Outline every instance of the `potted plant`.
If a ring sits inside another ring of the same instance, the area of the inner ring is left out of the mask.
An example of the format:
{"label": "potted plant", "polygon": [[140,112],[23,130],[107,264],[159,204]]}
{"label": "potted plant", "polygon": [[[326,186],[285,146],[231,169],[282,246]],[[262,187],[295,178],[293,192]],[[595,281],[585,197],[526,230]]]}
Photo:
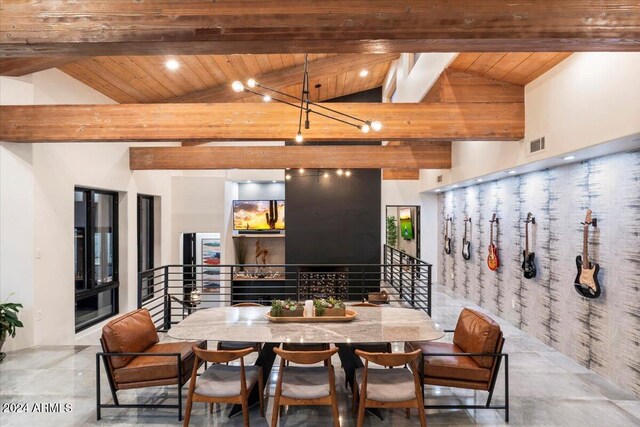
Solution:
{"label": "potted plant", "polygon": [[[10,294],[6,301],[0,305],[0,351],[8,335],[9,337],[15,337],[16,333],[16,328],[23,327],[23,323],[18,318],[19,309],[23,307],[22,304],[8,302],[8,299],[14,294]],[[0,352],[0,360],[4,359],[5,354]]]}
{"label": "potted plant", "polygon": [[240,236],[234,239],[234,244],[236,252],[237,261],[239,265],[239,270],[243,272],[245,269],[246,260],[247,256],[247,242],[245,236]]}
{"label": "potted plant", "polygon": [[303,303],[299,302],[295,302],[289,299],[285,301],[279,300],[273,300],[271,304],[271,311],[270,313],[272,317],[303,317],[304,313],[304,307]]}
{"label": "potted plant", "polygon": [[315,314],[317,316],[346,316],[346,309],[344,303],[340,300],[336,298],[330,297],[326,299],[318,299],[314,300]]}

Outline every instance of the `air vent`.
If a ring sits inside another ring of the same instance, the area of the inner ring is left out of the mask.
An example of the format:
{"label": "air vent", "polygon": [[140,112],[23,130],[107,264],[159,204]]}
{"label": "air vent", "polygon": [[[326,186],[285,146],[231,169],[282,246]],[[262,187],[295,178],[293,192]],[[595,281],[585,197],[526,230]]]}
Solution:
{"label": "air vent", "polygon": [[545,137],[543,137],[530,141],[529,146],[529,154],[532,154],[541,151],[545,150]]}
{"label": "air vent", "polygon": [[443,178],[443,177],[444,176],[441,175],[437,176],[437,182],[440,183],[442,182]]}

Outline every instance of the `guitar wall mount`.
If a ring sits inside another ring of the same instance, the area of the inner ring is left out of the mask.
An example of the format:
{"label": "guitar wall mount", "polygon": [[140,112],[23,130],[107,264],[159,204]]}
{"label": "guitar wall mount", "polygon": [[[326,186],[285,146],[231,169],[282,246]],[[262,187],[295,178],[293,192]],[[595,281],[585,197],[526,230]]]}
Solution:
{"label": "guitar wall mount", "polygon": [[597,218],[593,218],[590,222],[580,222],[581,225],[587,225],[591,226],[595,228],[597,227]]}

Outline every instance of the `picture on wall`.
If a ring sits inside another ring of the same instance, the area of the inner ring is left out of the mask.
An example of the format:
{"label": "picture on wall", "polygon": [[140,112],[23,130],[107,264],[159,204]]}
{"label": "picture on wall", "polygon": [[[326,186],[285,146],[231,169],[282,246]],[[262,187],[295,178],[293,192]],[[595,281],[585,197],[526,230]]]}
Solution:
{"label": "picture on wall", "polygon": [[409,255],[418,258],[420,257],[420,206],[414,205],[387,205],[385,210],[386,216],[386,241],[388,245]]}
{"label": "picture on wall", "polygon": [[285,230],[285,205],[283,200],[235,200],[233,203],[233,226],[234,230],[264,231],[272,230]]}
{"label": "picture on wall", "polygon": [[210,292],[219,290],[220,286],[220,268],[214,266],[219,266],[221,261],[221,243],[219,238],[202,238],[202,260],[201,264],[203,265],[202,276],[203,287],[206,291]]}
{"label": "picture on wall", "polygon": [[413,222],[411,214],[411,208],[400,208],[400,223],[401,235],[404,240],[412,240],[414,237]]}

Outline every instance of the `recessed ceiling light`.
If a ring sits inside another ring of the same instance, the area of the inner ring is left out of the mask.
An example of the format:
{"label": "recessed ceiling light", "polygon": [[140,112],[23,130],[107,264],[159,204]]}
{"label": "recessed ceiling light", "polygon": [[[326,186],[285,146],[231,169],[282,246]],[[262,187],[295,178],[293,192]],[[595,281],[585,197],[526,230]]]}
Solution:
{"label": "recessed ceiling light", "polygon": [[276,180],[272,180],[272,183],[276,183],[277,181]]}
{"label": "recessed ceiling light", "polygon": [[477,182],[483,182],[483,180],[484,179],[480,178],[475,181]]}
{"label": "recessed ceiling light", "polygon": [[249,183],[252,183],[252,180],[248,180],[245,182]]}
{"label": "recessed ceiling light", "polygon": [[516,170],[511,170],[507,173],[510,174],[515,174],[516,172]]}
{"label": "recessed ceiling light", "polygon": [[362,78],[366,77],[369,73],[368,74],[368,70],[364,69],[362,70],[361,70],[359,74]]}
{"label": "recessed ceiling light", "polygon": [[452,188],[457,188],[458,186],[459,185],[456,184],[452,185]]}
{"label": "recessed ceiling light", "polygon": [[436,189],[435,192],[440,192],[441,190],[440,189]]}
{"label": "recessed ceiling light", "polygon": [[166,68],[173,71],[177,70],[180,66],[180,63],[175,59],[170,59],[165,62],[165,64]]}
{"label": "recessed ceiling light", "polygon": [[569,156],[567,156],[563,158],[563,160],[568,161],[575,159],[575,156],[571,155]]}

